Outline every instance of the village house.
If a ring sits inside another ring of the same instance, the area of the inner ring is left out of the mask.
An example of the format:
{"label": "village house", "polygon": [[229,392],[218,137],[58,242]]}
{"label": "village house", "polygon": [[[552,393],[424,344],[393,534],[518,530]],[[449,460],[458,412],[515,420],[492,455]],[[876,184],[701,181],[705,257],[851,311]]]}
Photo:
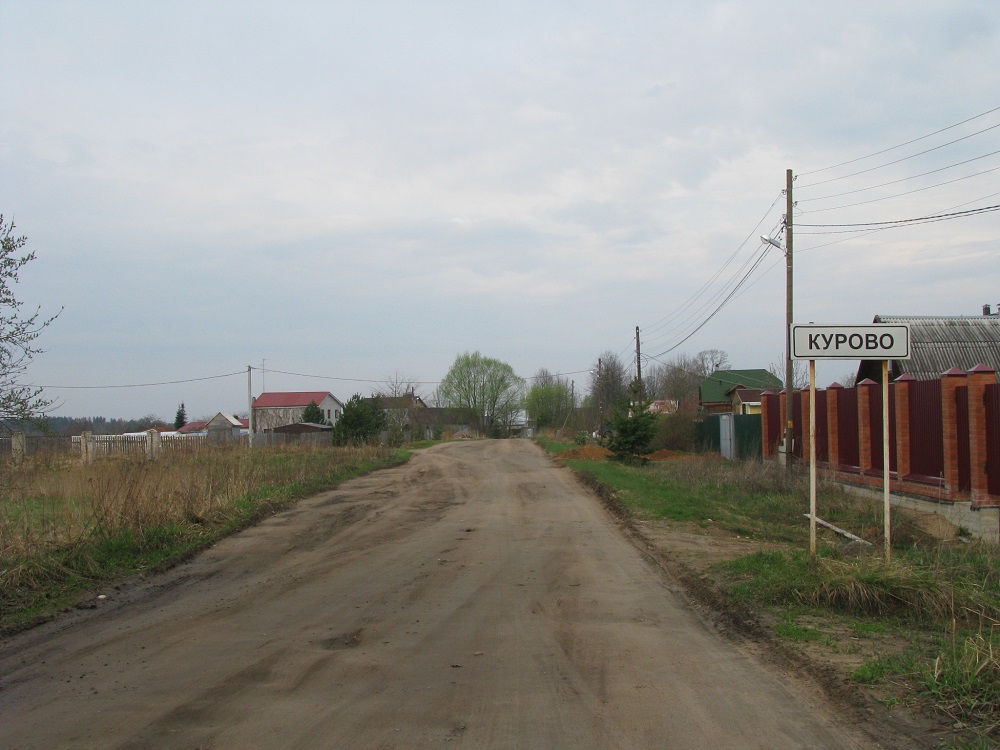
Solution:
{"label": "village house", "polygon": [[335,426],[343,411],[343,403],[328,391],[313,391],[311,392],[264,392],[253,401],[252,409],[253,419],[253,428],[255,432],[263,432],[287,425],[296,424],[302,421],[303,410],[311,403],[315,403],[321,410],[326,421]]}

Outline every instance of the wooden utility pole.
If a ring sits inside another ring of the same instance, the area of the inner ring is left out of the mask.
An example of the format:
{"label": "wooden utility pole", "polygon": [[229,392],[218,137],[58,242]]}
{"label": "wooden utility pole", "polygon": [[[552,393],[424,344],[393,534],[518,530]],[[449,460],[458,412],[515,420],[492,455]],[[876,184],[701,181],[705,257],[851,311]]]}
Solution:
{"label": "wooden utility pole", "polygon": [[643,386],[641,365],[640,338],[640,331],[639,326],[636,326],[635,331],[636,353],[636,368],[639,399],[643,398]]}
{"label": "wooden utility pole", "polygon": [[599,440],[603,436],[603,395],[604,387],[602,375],[602,360],[600,357],[598,360],[597,384],[598,408],[598,417],[597,436]]}
{"label": "wooden utility pole", "polygon": [[254,440],[254,431],[255,427],[253,409],[252,382],[252,367],[248,365],[247,369],[248,379],[248,446],[252,448]]}
{"label": "wooden utility pole", "polygon": [[791,344],[791,328],[793,320],[793,210],[794,206],[793,195],[793,173],[791,169],[786,169],[785,255],[786,259],[786,356],[786,419],[785,434],[786,466],[791,468],[793,459],[792,446],[794,431],[794,373]]}

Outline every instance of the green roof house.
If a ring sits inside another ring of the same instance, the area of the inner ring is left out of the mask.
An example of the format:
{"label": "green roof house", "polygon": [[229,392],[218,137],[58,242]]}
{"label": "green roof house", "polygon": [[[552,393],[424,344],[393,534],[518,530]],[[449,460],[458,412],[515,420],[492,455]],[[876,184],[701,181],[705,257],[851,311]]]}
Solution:
{"label": "green roof house", "polygon": [[783,386],[781,380],[766,369],[750,369],[746,370],[717,370],[704,380],[699,387],[700,408],[710,413],[725,413],[733,411],[733,391],[738,388],[749,389],[764,389],[781,390]]}

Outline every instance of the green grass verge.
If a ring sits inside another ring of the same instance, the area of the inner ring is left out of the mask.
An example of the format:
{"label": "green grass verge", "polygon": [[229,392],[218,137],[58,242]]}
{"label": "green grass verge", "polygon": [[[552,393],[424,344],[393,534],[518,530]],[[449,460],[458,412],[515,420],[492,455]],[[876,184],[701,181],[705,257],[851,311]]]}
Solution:
{"label": "green grass verge", "polygon": [[[716,565],[711,575],[731,601],[775,613],[774,634],[790,642],[834,641],[819,628],[799,624],[791,613],[809,611],[811,624],[818,617],[866,642],[866,648],[878,648],[878,641],[887,643],[883,652],[865,660],[851,677],[862,685],[913,685],[918,698],[968,728],[970,734],[955,749],[1000,746],[1000,550],[984,543],[941,543],[924,535],[904,513],[893,514],[893,565],[886,566],[877,554],[853,558],[829,533],[822,535],[817,565],[811,567],[807,551],[808,486],[805,478],[772,465],[695,458],[691,461],[658,463],[639,468],[608,461],[566,461],[573,469],[591,474],[638,517],[708,525],[779,547]],[[822,484],[818,498],[819,516],[868,539],[876,552],[881,549],[881,506],[835,486]],[[553,454],[566,450],[547,441],[538,442]]]}
{"label": "green grass verge", "polygon": [[557,455],[568,450],[581,447],[573,442],[558,441],[542,436],[538,436],[534,440],[551,454]]}

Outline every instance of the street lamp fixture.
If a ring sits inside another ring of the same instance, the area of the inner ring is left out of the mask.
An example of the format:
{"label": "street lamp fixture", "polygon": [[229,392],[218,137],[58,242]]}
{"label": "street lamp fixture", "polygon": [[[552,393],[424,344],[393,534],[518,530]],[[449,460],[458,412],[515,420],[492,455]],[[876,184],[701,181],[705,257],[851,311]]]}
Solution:
{"label": "street lamp fixture", "polygon": [[784,255],[786,249],[777,241],[771,238],[764,235],[760,235],[760,240],[765,243],[773,246],[781,250]]}

